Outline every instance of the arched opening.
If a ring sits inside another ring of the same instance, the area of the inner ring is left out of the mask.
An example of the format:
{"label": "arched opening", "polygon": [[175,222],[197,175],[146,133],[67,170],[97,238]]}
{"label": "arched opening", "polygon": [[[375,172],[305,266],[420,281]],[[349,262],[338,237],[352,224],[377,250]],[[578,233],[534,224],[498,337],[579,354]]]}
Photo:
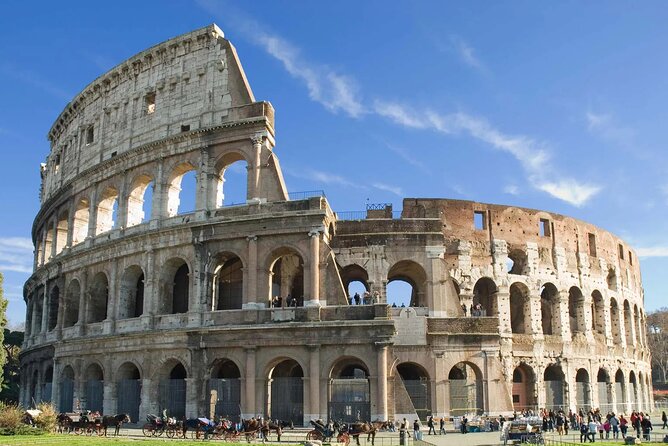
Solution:
{"label": "arched opening", "polygon": [[492,279],[485,277],[483,277],[476,282],[473,292],[473,308],[474,312],[477,306],[480,309],[478,314],[471,312],[472,316],[498,316],[497,295],[498,288]]}
{"label": "arched opening", "polygon": [[172,173],[168,186],[167,196],[167,213],[169,217],[192,212],[195,210],[195,199],[197,188],[197,173],[194,166],[187,163],[183,163],[176,167]]}
{"label": "arched opening", "polygon": [[56,254],[60,254],[67,245],[68,231],[69,230],[68,215],[67,211],[64,211],[59,214],[57,222],[56,231]]}
{"label": "arched opening", "polygon": [[368,367],[357,358],[340,358],[330,372],[329,405],[329,418],[333,420],[341,420],[347,423],[370,419],[370,385]]}
{"label": "arched opening", "polygon": [[621,413],[625,412],[627,408],[626,405],[626,387],[625,382],[624,375],[621,369],[618,369],[615,375],[615,386],[616,402],[617,404],[615,409],[616,413]]}
{"label": "arched opening", "polygon": [[637,345],[641,345],[641,341],[642,337],[641,332],[642,332],[641,325],[641,319],[639,316],[638,306],[634,305],[633,309],[633,313],[634,317],[633,319],[635,323],[635,340]]}
{"label": "arched opening", "polygon": [[508,274],[523,275],[528,274],[528,263],[527,254],[522,250],[518,249],[514,249],[509,252],[507,259],[507,270]]}
{"label": "arched opening", "polygon": [[140,372],[136,365],[130,362],[123,363],[118,371],[117,393],[118,403],[117,413],[127,413],[133,422],[139,422],[139,409],[141,398],[141,377]]}
{"label": "arched opening", "polygon": [[49,262],[52,257],[52,250],[54,233],[53,228],[53,221],[49,221],[44,230],[45,234],[44,239],[44,252],[42,260],[42,264]]}
{"label": "arched opening", "polygon": [[[413,363],[401,363],[396,366],[398,377],[398,381],[395,377],[395,386],[402,384],[409,396],[414,410],[418,415],[419,419],[424,420],[432,414],[431,409],[431,388],[429,376],[425,369],[420,365]],[[395,390],[395,395],[398,393]]]}
{"label": "arched opening", "polygon": [[97,208],[96,229],[95,234],[97,235],[109,231],[115,227],[118,204],[118,190],[112,187],[107,187],[100,196]]}
{"label": "arched opening", "polygon": [[82,403],[83,409],[103,413],[104,378],[102,368],[97,364],[92,364],[88,366],[84,375],[85,380],[84,393],[84,397],[85,403]]}
{"label": "arched opening", "polygon": [[87,236],[88,232],[89,218],[89,212],[90,204],[87,198],[83,198],[78,201],[75,210],[73,224],[73,234],[72,241],[73,245],[83,242]]}
{"label": "arched opening", "polygon": [[46,371],[44,375],[44,382],[42,388],[41,396],[41,400],[47,402],[52,402],[53,376],[53,367],[49,366]]}
{"label": "arched opening", "polygon": [[531,317],[529,290],[523,283],[513,283],[510,287],[509,293],[510,295],[510,305],[511,327],[512,333],[519,334],[531,333]]}
{"label": "arched opening", "polygon": [[78,280],[74,279],[70,281],[64,300],[63,323],[63,327],[70,327],[74,325],[78,322],[79,310],[79,304],[81,293],[80,285]]}
{"label": "arched opening", "polygon": [[87,323],[95,323],[103,321],[107,318],[108,292],[108,281],[107,276],[102,272],[98,272],[93,278],[90,285],[89,292],[90,299],[87,308]]}
{"label": "arched opening", "polygon": [[589,375],[586,369],[581,368],[577,371],[576,376],[576,405],[579,409],[583,409],[585,412],[589,411],[591,407],[591,403],[590,382]]}
{"label": "arched opening", "polygon": [[[366,292],[370,292],[370,286],[368,282],[368,274],[366,270],[357,264],[351,264],[339,270],[343,285],[348,294],[347,296],[349,304],[362,304],[363,302],[362,298]],[[357,294],[358,298],[355,297]]]}
{"label": "arched opening", "polygon": [[617,277],[614,268],[610,268],[608,271],[607,278],[607,283],[608,289],[612,290],[613,291],[617,291]]}
{"label": "arched opening", "polygon": [[58,286],[55,286],[51,288],[48,299],[47,324],[48,331],[51,331],[55,329],[57,324],[58,316],[60,301],[60,290]]}
{"label": "arched opening", "polygon": [[217,256],[217,264],[214,269],[212,287],[212,310],[226,310],[241,309],[243,302],[243,265],[241,260],[237,255],[226,253]]}
{"label": "arched opening", "polygon": [[630,371],[629,376],[629,383],[631,387],[631,405],[634,409],[638,406],[639,400],[638,385],[636,379],[635,373],[632,371]]}
{"label": "arched opening", "polygon": [[523,362],[513,370],[513,380],[512,395],[513,407],[515,411],[531,410],[535,409],[536,404],[534,395],[535,389],[535,376],[532,368]]}
{"label": "arched opening", "polygon": [[618,304],[615,298],[611,298],[610,303],[610,308],[611,330],[614,343],[618,345],[621,345],[623,341],[621,330],[620,313]]}
{"label": "arched opening", "polygon": [[161,294],[162,298],[160,304],[160,314],[172,314],[187,313],[189,306],[189,293],[190,289],[189,268],[186,262],[180,258],[172,258],[167,261],[163,267],[161,277],[162,292]]}
{"label": "arched opening", "polygon": [[179,361],[169,361],[165,368],[168,372],[164,374],[162,378],[159,382],[159,401],[160,411],[166,409],[168,416],[174,417],[178,419],[185,417],[186,394],[186,385],[187,373],[185,367]]}
{"label": "arched opening", "polygon": [[418,263],[408,260],[403,260],[396,263],[390,268],[387,278],[386,296],[388,304],[400,306],[428,307],[426,296],[426,287],[427,277],[425,271]]}
{"label": "arched opening", "polygon": [[59,385],[59,397],[58,408],[60,412],[73,412],[73,401],[74,379],[75,375],[73,369],[69,366],[65,366],[61,374]]}
{"label": "arched opening", "polygon": [[547,367],[544,372],[545,392],[545,407],[550,410],[557,411],[564,407],[564,374],[560,365],[556,364],[552,364]]}
{"label": "arched opening", "polygon": [[541,289],[541,318],[542,330],[544,335],[554,335],[555,333],[559,333],[561,326],[559,318],[559,294],[556,286],[551,283],[545,283]]}
{"label": "arched opening", "polygon": [[633,346],[633,326],[631,308],[629,303],[626,299],[624,302],[624,320],[625,330],[626,346]]}
{"label": "arched opening", "polygon": [[35,335],[42,332],[42,315],[44,310],[43,306],[44,294],[44,288],[40,287],[37,292],[33,299],[33,304],[32,327],[31,334]]}
{"label": "arched opening", "polygon": [[571,333],[573,337],[578,333],[585,333],[584,302],[584,298],[579,288],[575,287],[571,287],[569,291],[569,296],[568,300],[569,306],[569,318]]}
{"label": "arched opening", "polygon": [[31,404],[33,401],[37,403],[41,402],[38,397],[37,388],[38,390],[39,382],[39,375],[38,370],[34,370],[30,383],[30,392]]}
{"label": "arched opening", "polygon": [[597,289],[592,292],[592,327],[594,332],[604,336],[605,334],[605,306],[603,297]]}
{"label": "arched opening", "polygon": [[215,415],[228,419],[239,423],[241,415],[240,409],[241,401],[241,374],[239,369],[233,361],[226,359],[217,361],[212,370],[208,385],[210,399],[215,398],[216,403],[215,408]]}
{"label": "arched opening", "polygon": [[273,367],[268,374],[267,389],[268,399],[269,405],[267,413],[270,418],[285,421],[290,421],[299,426],[303,425],[304,421],[303,392],[303,382],[304,374],[301,366],[294,359],[285,359]]}
{"label": "arched opening", "polygon": [[151,218],[153,185],[153,178],[145,173],[137,177],[133,182],[128,195],[127,210],[127,226],[130,227],[146,222]]}
{"label": "arched opening", "polygon": [[144,288],[144,274],[142,268],[136,264],[127,268],[123,273],[121,280],[118,307],[118,315],[119,319],[124,319],[138,317],[143,314]]}
{"label": "arched opening", "polygon": [[602,413],[607,413],[615,410],[612,406],[612,397],[611,392],[612,386],[610,381],[610,377],[608,373],[604,368],[600,368],[597,375],[598,404],[598,406]]}
{"label": "arched opening", "polygon": [[274,297],[280,297],[285,306],[303,306],[304,298],[304,263],[302,258],[296,251],[289,248],[283,248],[273,253],[272,260],[269,267],[270,275],[270,296],[268,296],[268,302],[272,302]]}
{"label": "arched opening", "polygon": [[461,362],[452,367],[448,376],[450,391],[450,416],[461,416],[465,414],[474,414],[481,415],[485,410],[483,400],[483,391],[482,374],[478,368],[471,364],[466,362]]}
{"label": "arched opening", "polygon": [[216,164],[216,169],[218,176],[216,202],[217,207],[237,205],[246,203],[248,196],[247,192],[248,188],[248,165],[245,159],[239,153],[228,153],[221,158]]}
{"label": "arched opening", "polygon": [[638,394],[637,405],[638,409],[642,411],[645,407],[646,395],[646,388],[645,383],[644,376],[642,372],[638,372]]}

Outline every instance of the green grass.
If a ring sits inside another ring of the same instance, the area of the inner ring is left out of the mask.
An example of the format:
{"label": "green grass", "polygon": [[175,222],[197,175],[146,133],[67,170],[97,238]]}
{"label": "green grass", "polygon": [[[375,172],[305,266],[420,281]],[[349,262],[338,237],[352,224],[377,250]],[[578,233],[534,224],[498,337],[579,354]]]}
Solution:
{"label": "green grass", "polygon": [[[224,444],[232,444],[223,442],[219,440],[187,440],[163,438],[141,438],[137,437],[127,438],[102,437],[94,436],[89,437],[85,436],[53,434],[52,435],[36,436],[0,436],[0,446],[28,445],[59,446],[81,445],[90,446],[122,446],[126,445],[139,446],[164,446],[168,444],[172,444],[178,446],[192,446],[197,445],[201,446],[203,443]],[[245,441],[236,443],[240,446],[249,446]]]}

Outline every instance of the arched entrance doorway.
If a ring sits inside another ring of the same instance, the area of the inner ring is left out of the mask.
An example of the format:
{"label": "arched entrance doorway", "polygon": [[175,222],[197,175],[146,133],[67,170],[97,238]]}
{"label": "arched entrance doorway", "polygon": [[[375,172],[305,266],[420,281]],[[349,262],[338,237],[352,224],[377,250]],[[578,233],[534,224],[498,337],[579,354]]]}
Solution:
{"label": "arched entrance doorway", "polygon": [[241,414],[241,376],[240,371],[236,364],[230,360],[221,360],[214,365],[209,382],[209,396],[212,401],[215,397],[215,415],[229,419],[235,422],[239,422]]}
{"label": "arched entrance doorway", "polygon": [[166,409],[168,416],[180,419],[185,416],[186,396],[186,384],[187,372],[184,366],[180,362],[172,363],[167,366],[174,364],[171,369],[167,368],[168,372],[164,376],[159,383],[159,401],[160,411]]}
{"label": "arched entrance doorway", "polygon": [[589,375],[586,369],[578,369],[576,376],[576,404],[578,409],[583,409],[586,413],[591,407],[591,401],[590,382]]}
{"label": "arched entrance doorway", "polygon": [[119,368],[118,373],[117,393],[118,403],[117,413],[127,413],[132,421],[136,423],[139,419],[139,410],[141,390],[141,380],[140,373],[136,365],[130,362],[126,362]]}
{"label": "arched entrance doorway", "polygon": [[52,398],[53,378],[53,367],[50,366],[46,371],[44,377],[44,383],[42,389],[41,397],[42,401],[51,402]]}
{"label": "arched entrance doorway", "polygon": [[480,370],[472,364],[465,362],[461,362],[452,367],[448,376],[450,391],[450,416],[461,416],[465,414],[482,414],[484,411],[482,377]]}
{"label": "arched entrance doorway", "polygon": [[624,379],[624,375],[621,369],[618,369],[615,375],[615,384],[616,406],[615,411],[618,413],[622,413],[627,410],[626,403],[627,400],[626,395],[626,387]]}
{"label": "arched entrance doorway", "polygon": [[299,426],[303,425],[304,421],[303,392],[303,379],[304,375],[302,367],[294,359],[287,359],[280,362],[270,370],[268,377],[268,385],[269,405],[267,413],[270,418],[285,421],[290,421]]}
{"label": "arched entrance doorway", "polygon": [[598,406],[602,413],[606,413],[614,411],[614,409],[612,406],[610,377],[606,369],[600,368],[597,375],[598,404]]}
{"label": "arched entrance doorway", "polygon": [[73,401],[74,379],[74,372],[71,366],[67,366],[62,370],[59,386],[59,398],[58,407],[60,412],[73,412]]}
{"label": "arched entrance doorway", "polygon": [[85,403],[83,409],[103,413],[104,378],[102,368],[97,364],[92,364],[86,369],[85,378]]}
{"label": "arched entrance doorway", "polygon": [[513,374],[512,400],[514,410],[519,411],[534,409],[536,404],[534,396],[535,382],[535,376],[531,367],[523,363],[514,369]]}
{"label": "arched entrance doorway", "polygon": [[340,360],[332,369],[330,373],[329,404],[329,418],[332,420],[340,420],[344,422],[353,422],[370,420],[370,390],[369,373],[367,367],[360,361],[353,358]]}
{"label": "arched entrance doorway", "polygon": [[556,411],[564,407],[564,373],[560,366],[554,364],[547,367],[544,372],[545,394],[545,404],[547,409]]}
{"label": "arched entrance doorway", "polygon": [[303,306],[304,296],[304,262],[302,257],[294,250],[290,248],[283,248],[273,253],[269,268],[270,274],[270,282],[269,287],[270,291],[269,302],[273,301],[273,297],[281,297],[285,306]]}
{"label": "arched entrance doorway", "polygon": [[[404,363],[396,365],[398,377],[403,385],[409,397],[415,411],[421,420],[426,420],[431,413],[431,389],[429,377],[425,369],[419,365],[414,363]],[[400,409],[399,407],[394,410],[398,413],[410,413]],[[395,395],[398,393],[395,389]]]}

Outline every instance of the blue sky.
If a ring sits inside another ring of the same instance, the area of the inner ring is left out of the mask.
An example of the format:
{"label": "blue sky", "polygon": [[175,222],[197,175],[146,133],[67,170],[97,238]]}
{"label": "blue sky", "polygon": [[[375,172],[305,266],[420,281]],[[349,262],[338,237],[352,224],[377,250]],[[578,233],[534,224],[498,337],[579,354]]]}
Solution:
{"label": "blue sky", "polygon": [[169,38],[215,22],[236,47],[257,100],[269,100],[276,109],[277,149],[289,191],[324,189],[335,211],[362,210],[366,202],[390,202],[400,211],[402,197],[449,197],[543,209],[591,222],[624,238],[640,255],[648,311],[667,305],[662,284],[668,264],[668,125],[668,58],[668,6],[663,2],[491,2],[283,1],[225,2],[203,1],[117,1],[100,6],[89,2],[7,2],[0,17],[0,150],[3,157],[0,193],[0,270],[5,274],[5,295],[10,301],[8,316],[13,325],[23,320],[22,286],[32,267],[31,223],[38,210],[39,166],[48,153],[47,130],[69,100],[96,77],[136,53]]}

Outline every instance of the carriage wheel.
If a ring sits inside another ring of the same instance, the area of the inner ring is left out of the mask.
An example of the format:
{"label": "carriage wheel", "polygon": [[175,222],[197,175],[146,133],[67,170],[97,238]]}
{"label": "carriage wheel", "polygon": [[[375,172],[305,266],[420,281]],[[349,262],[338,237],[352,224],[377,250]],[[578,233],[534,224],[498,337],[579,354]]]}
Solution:
{"label": "carriage wheel", "polygon": [[346,433],[342,433],[337,436],[337,442],[342,443],[343,443],[347,446],[349,445],[350,440],[350,436]]}
{"label": "carriage wheel", "polygon": [[162,435],[165,431],[166,427],[163,425],[159,428],[160,429],[156,428],[152,431],[152,436],[157,437],[162,436]]}
{"label": "carriage wheel", "polygon": [[89,426],[85,428],[85,434],[88,436],[92,436],[95,431],[95,428],[90,426]]}
{"label": "carriage wheel", "polygon": [[81,435],[83,431],[81,427],[77,426],[76,425],[73,429],[73,432],[77,435]]}
{"label": "carriage wheel", "polygon": [[324,438],[319,431],[318,431],[314,429],[308,432],[306,438],[308,440],[316,440],[320,441],[324,440]]}
{"label": "carriage wheel", "polygon": [[142,432],[145,437],[151,437],[153,434],[154,428],[152,424],[150,423],[145,423],[142,428]]}
{"label": "carriage wheel", "polygon": [[166,437],[171,438],[172,438],[176,435],[176,431],[175,427],[171,426],[169,426],[165,429],[165,433]]}

